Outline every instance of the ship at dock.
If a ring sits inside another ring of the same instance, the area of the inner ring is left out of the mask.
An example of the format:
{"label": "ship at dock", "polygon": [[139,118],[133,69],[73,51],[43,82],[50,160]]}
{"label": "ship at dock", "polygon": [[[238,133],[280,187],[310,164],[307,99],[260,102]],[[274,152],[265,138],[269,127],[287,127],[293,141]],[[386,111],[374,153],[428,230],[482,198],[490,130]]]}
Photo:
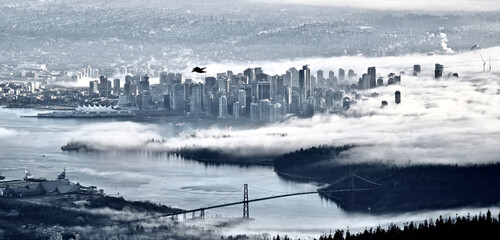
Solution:
{"label": "ship at dock", "polygon": [[73,110],[69,111],[55,111],[47,113],[39,113],[35,116],[22,116],[25,117],[50,118],[114,118],[129,117],[133,117],[136,115],[130,110],[124,110],[110,106],[92,105],[84,106],[79,106]]}
{"label": "ship at dock", "polygon": [[26,176],[21,180],[12,180],[0,181],[0,198],[4,197],[11,198],[36,197],[61,195],[62,194],[100,195],[104,196],[104,191],[101,189],[98,190],[95,186],[88,186],[90,187],[83,186],[78,183],[72,183],[66,177],[66,169],[56,177],[58,178],[56,179],[36,178],[30,172],[26,171]]}

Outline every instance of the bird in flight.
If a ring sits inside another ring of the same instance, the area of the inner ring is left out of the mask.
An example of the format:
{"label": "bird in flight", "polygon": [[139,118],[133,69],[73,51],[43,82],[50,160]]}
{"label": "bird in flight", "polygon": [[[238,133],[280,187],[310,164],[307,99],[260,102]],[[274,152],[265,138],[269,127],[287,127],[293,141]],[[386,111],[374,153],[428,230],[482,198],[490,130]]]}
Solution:
{"label": "bird in flight", "polygon": [[205,69],[206,67],[201,68],[199,67],[194,67],[192,70],[192,72],[201,73],[206,73]]}

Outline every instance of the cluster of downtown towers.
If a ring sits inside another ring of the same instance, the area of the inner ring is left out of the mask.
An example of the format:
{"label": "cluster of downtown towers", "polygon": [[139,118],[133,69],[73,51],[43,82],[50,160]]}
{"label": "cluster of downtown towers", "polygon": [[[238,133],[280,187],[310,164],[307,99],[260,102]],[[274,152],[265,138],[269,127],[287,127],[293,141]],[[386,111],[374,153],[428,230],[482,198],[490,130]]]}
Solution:
{"label": "cluster of downtown towers", "polygon": [[[338,71],[338,77],[332,70],[325,78],[322,70],[318,70],[316,76],[312,76],[310,68],[306,65],[299,70],[291,67],[285,74],[272,76],[263,72],[262,68],[248,68],[241,73],[235,74],[231,71],[219,73],[214,77],[205,77],[204,82],[196,83],[189,79],[183,79],[182,74],[164,71],[159,74],[159,85],[150,85],[149,76],[126,75],[124,86],[120,89],[120,79],[114,79],[112,89],[111,82],[106,77],[101,76],[99,81],[90,81],[89,93],[109,96],[112,90],[114,95],[118,95],[118,107],[123,108],[129,108],[147,111],[161,110],[183,115],[200,116],[238,119],[243,118],[264,122],[273,122],[278,121],[287,114],[293,114],[301,116],[311,116],[316,112],[332,112],[345,110],[363,97],[355,90],[365,90],[385,85],[383,77],[377,77],[375,66],[368,68],[367,73],[363,74],[356,84],[349,84],[357,80],[357,75],[351,68],[347,73],[341,67]],[[400,83],[402,76],[392,73],[388,75],[387,85]],[[420,72],[420,65],[414,65],[414,74]]]}

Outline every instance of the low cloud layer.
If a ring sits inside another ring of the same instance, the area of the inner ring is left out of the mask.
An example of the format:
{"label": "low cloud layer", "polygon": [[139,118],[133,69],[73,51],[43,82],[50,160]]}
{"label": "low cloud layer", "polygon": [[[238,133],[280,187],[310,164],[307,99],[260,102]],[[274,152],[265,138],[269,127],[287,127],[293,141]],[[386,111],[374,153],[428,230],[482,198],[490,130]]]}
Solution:
{"label": "low cloud layer", "polygon": [[[498,56],[500,52],[498,47],[479,51],[448,55],[427,56],[421,55],[398,57],[366,58],[362,57],[346,57],[323,59],[306,59],[283,63],[276,62],[263,65],[265,71],[274,72],[282,71],[283,66],[290,67],[310,63],[312,68],[322,68],[327,71],[329,66],[351,66],[360,74],[370,66],[377,66],[377,73],[385,77],[389,72],[410,71],[413,64],[422,64],[421,76],[402,75],[402,84],[362,91],[363,96],[368,96],[375,91],[379,93],[379,97],[361,101],[342,115],[317,115],[309,119],[299,119],[293,118],[284,122],[253,129],[215,128],[187,131],[173,137],[166,136],[166,143],[144,144],[150,137],[160,137],[153,124],[145,126],[137,123],[115,123],[127,125],[112,127],[116,133],[105,134],[109,127],[88,127],[94,134],[105,135],[102,146],[109,147],[119,142],[121,149],[145,149],[167,151],[183,147],[194,148],[212,148],[239,155],[250,155],[256,153],[280,154],[303,148],[325,144],[335,145],[350,144],[371,145],[356,148],[350,152],[350,161],[395,160],[400,163],[456,163],[460,164],[494,162],[498,161],[500,140],[500,113],[497,108],[500,104],[500,75],[496,69],[499,62],[497,58],[492,58],[492,72],[483,73],[480,55],[487,56]],[[458,72],[461,78],[445,78],[437,80],[433,78],[434,63],[445,64],[445,76],[449,72]],[[402,99],[401,104],[394,104],[394,91],[401,91]],[[80,133],[74,140],[89,140],[93,138],[90,134]],[[240,70],[244,66],[233,63],[228,69]],[[389,107],[379,108],[382,100],[389,101]]]}
{"label": "low cloud layer", "polygon": [[132,123],[134,122],[112,122],[108,123],[101,123],[88,125],[72,133],[70,143],[83,143],[87,144],[93,148],[99,150],[109,150],[113,151],[126,150],[138,150],[144,148],[149,139],[156,138],[161,138],[155,125]]}
{"label": "low cloud layer", "polygon": [[14,136],[18,134],[18,132],[14,130],[3,128],[0,127],[0,138],[5,138]]}

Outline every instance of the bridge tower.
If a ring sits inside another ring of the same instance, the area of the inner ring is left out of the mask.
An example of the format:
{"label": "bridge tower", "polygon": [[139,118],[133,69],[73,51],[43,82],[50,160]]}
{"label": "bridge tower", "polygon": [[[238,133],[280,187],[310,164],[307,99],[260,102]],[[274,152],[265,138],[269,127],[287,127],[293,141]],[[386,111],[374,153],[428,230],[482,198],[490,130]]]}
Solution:
{"label": "bridge tower", "polygon": [[354,174],[351,173],[350,180],[351,180],[350,183],[351,199],[351,206],[354,206],[354,200],[355,202],[354,197]]}
{"label": "bridge tower", "polygon": [[249,210],[248,193],[248,184],[244,184],[243,208],[243,218],[249,218]]}

